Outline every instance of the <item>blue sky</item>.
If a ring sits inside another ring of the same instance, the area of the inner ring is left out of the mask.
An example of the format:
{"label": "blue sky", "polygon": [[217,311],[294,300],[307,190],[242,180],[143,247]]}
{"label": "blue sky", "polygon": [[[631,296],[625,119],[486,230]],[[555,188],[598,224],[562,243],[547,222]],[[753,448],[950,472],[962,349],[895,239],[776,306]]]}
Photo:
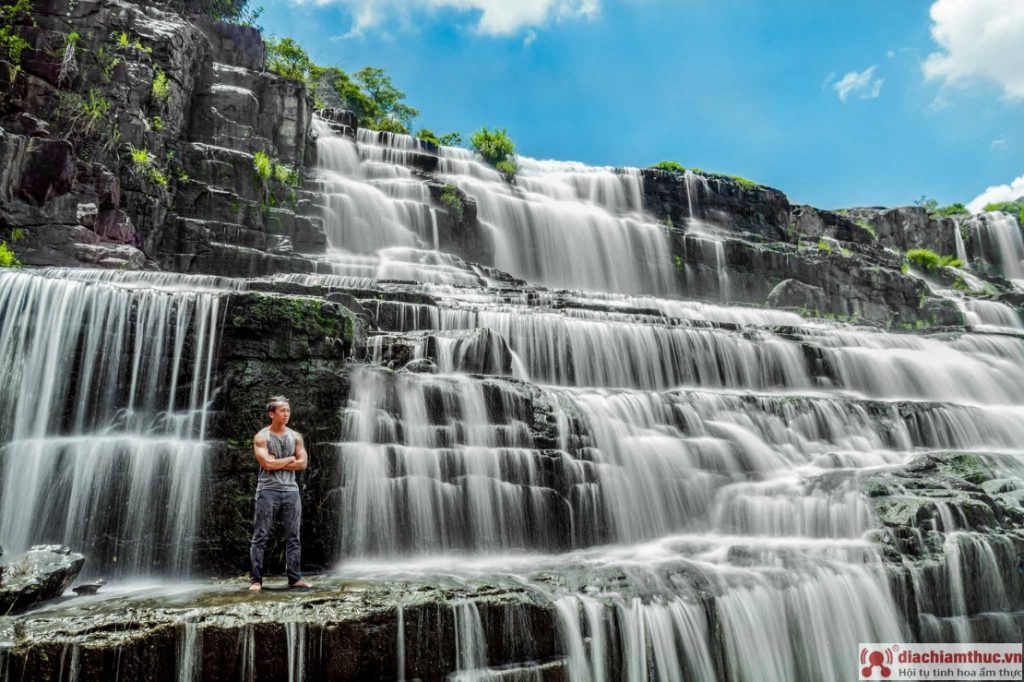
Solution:
{"label": "blue sky", "polygon": [[507,127],[522,153],[535,157],[580,160],[591,164],[645,166],[666,158],[711,171],[734,173],[784,190],[792,200],[826,207],[909,204],[924,193],[944,203],[968,200],[1024,175],[1024,0],[461,0],[321,0],[321,4],[269,1],[260,22],[267,34],[298,39],[317,62],[354,70],[369,65],[384,67],[422,115],[415,124],[441,132],[467,133],[483,125]]}

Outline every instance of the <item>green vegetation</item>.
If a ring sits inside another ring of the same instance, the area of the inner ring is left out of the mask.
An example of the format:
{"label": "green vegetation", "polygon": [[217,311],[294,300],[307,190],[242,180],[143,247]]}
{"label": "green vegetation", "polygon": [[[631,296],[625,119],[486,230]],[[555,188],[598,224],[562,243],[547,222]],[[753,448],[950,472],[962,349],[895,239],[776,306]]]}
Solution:
{"label": "green vegetation", "polygon": [[832,253],[832,247],[830,243],[824,238],[820,238],[818,242],[818,250],[824,252],[830,256]]}
{"label": "green vegetation", "polygon": [[14,26],[15,22],[21,15],[31,13],[31,0],[6,0],[0,6],[0,52],[6,55],[6,59],[11,65],[9,77],[13,81],[20,69],[22,51],[31,45],[16,31]]}
{"label": "green vegetation", "polygon": [[129,143],[130,158],[134,167],[138,169],[148,169],[154,163],[154,157],[146,148],[137,148],[133,145]]}
{"label": "green vegetation", "polygon": [[464,210],[464,206],[462,198],[455,185],[449,183],[444,186],[441,191],[440,200],[457,221],[462,221]]}
{"label": "green vegetation", "polygon": [[21,267],[21,263],[13,252],[4,241],[0,241],[0,267],[7,268],[14,268]]}
{"label": "green vegetation", "polygon": [[970,215],[970,212],[963,203],[958,202],[942,207],[937,208],[931,215],[939,217],[949,217],[957,215]]}
{"label": "green vegetation", "polygon": [[910,269],[909,263],[905,261],[901,264],[900,268],[900,272],[903,274],[908,274]]}
{"label": "green vegetation", "polygon": [[112,80],[114,70],[118,64],[122,61],[120,56],[108,52],[105,47],[100,47],[95,54],[96,60],[100,67],[100,74],[103,82],[108,83]]}
{"label": "green vegetation", "polygon": [[728,178],[739,184],[744,187],[749,189],[754,188],[758,186],[758,184],[748,179],[741,176],[735,175],[724,175]]}
{"label": "green vegetation", "polygon": [[[351,75],[336,66],[317,65],[293,38],[271,38],[265,41],[267,69],[273,72],[305,83],[314,96],[316,108],[331,107],[349,109],[356,114],[360,126],[376,130],[406,134],[410,131],[413,120],[419,116],[419,111],[405,102],[405,93],[396,88],[384,69],[367,66]],[[445,139],[458,139],[455,133],[437,140],[443,144]]]}
{"label": "green vegetation", "polygon": [[1016,216],[1019,224],[1024,226],[1024,196],[1013,201],[1007,202],[999,202],[987,204],[983,210],[986,212],[999,211]]}
{"label": "green vegetation", "polygon": [[99,90],[94,88],[90,90],[88,96],[81,100],[81,108],[87,122],[93,128],[97,126],[106,116],[110,107],[109,102],[102,94]]}
{"label": "green vegetation", "polygon": [[473,133],[470,139],[470,145],[476,151],[488,162],[501,172],[507,181],[513,181],[518,170],[517,166],[514,160],[515,146],[508,134],[506,129],[496,129],[492,131],[485,126]]}
{"label": "green vegetation", "polygon": [[654,165],[653,167],[664,171],[680,173],[685,173],[686,169],[684,166],[675,161],[669,160],[663,160]]}
{"label": "green vegetation", "polygon": [[155,158],[151,152],[144,148],[137,148],[133,145],[129,143],[130,158],[134,172],[146,175],[152,181],[158,185],[166,188],[168,184],[168,178],[166,173],[155,164]]}
{"label": "green vegetation", "polygon": [[677,255],[673,255],[673,261],[674,265],[677,270],[683,270],[683,262],[681,256]]}
{"label": "green vegetation", "polygon": [[163,119],[159,116],[155,116],[147,120],[149,124],[154,131],[158,132],[162,132],[165,126]]}
{"label": "green vegetation", "polygon": [[952,288],[966,293],[970,293],[973,291],[971,288],[962,277],[958,275],[954,280],[952,284]]}
{"label": "green vegetation", "polygon": [[269,156],[261,151],[254,153],[253,162],[254,171],[259,178],[265,182],[269,181],[273,175],[273,165]]}
{"label": "green vegetation", "polygon": [[191,0],[187,5],[218,20],[252,27],[256,27],[256,23],[264,11],[262,7],[251,10],[248,6],[248,0]]}
{"label": "green vegetation", "polygon": [[928,272],[933,272],[939,268],[946,267],[963,267],[962,261],[954,256],[947,255],[941,256],[935,252],[928,249],[919,248],[910,250],[905,254],[908,261],[919,269]]}
{"label": "green vegetation", "polygon": [[873,239],[877,239],[878,237],[877,232],[874,226],[870,223],[863,219],[855,220],[855,224],[870,234]]}
{"label": "green vegetation", "polygon": [[930,217],[935,218],[949,217],[957,215],[969,215],[970,212],[963,203],[955,203],[945,206],[940,206],[938,201],[923,194],[919,199],[915,200],[914,204],[926,210]]}
{"label": "green vegetation", "polygon": [[154,78],[152,84],[152,94],[157,100],[166,101],[170,95],[170,82],[165,72],[158,67],[155,69]]}
{"label": "green vegetation", "polygon": [[284,185],[297,186],[301,184],[301,177],[299,171],[290,165],[278,162],[275,160],[273,166],[273,176],[276,181]]}
{"label": "green vegetation", "polygon": [[147,54],[152,54],[152,47],[143,46],[138,36],[136,36],[133,41],[127,33],[123,31],[113,36],[118,50],[125,50],[132,49]]}
{"label": "green vegetation", "polygon": [[422,127],[416,134],[417,138],[424,141],[429,142],[437,146],[460,146],[463,142],[460,134],[456,132],[451,132],[441,136],[437,136],[433,131]]}

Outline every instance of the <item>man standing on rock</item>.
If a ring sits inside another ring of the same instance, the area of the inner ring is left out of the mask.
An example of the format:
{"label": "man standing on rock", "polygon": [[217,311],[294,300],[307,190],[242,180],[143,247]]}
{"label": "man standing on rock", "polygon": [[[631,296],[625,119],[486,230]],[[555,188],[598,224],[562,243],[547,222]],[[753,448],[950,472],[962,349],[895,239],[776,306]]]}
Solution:
{"label": "man standing on rock", "polygon": [[300,539],[301,503],[298,485],[295,479],[295,472],[306,469],[307,455],[301,435],[287,427],[290,416],[290,405],[284,396],[276,396],[271,399],[266,408],[271,424],[258,432],[253,439],[255,457],[260,465],[255,504],[254,530],[251,543],[251,591],[262,590],[262,573],[264,553],[274,519],[280,514],[286,533],[286,567],[289,586],[295,588],[311,588],[310,584],[303,580],[300,571]]}

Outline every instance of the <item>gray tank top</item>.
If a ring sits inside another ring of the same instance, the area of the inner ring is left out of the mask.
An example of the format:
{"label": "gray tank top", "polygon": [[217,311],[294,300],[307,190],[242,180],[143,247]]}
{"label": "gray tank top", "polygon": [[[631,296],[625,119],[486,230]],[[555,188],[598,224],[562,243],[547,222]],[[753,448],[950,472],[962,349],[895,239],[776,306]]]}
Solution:
{"label": "gray tank top", "polygon": [[[267,449],[272,458],[280,459],[295,455],[296,446],[296,432],[287,427],[283,435],[277,435],[271,432],[267,426],[258,433],[267,440]],[[269,471],[260,467],[257,488],[257,493],[263,490],[299,490],[294,471],[283,470]]]}

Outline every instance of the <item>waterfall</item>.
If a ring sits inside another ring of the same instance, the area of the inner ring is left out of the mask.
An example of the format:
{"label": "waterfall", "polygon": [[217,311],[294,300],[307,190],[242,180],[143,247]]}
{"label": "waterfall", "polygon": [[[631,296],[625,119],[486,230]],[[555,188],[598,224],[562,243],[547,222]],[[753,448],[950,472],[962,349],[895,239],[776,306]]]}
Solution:
{"label": "waterfall", "polygon": [[[367,363],[353,370],[337,452],[341,473],[339,570],[343,576],[376,580],[444,574],[460,582],[509,580],[553,610],[568,680],[588,681],[845,679],[861,641],[958,640],[1012,634],[1024,597],[1009,573],[1016,564],[1010,539],[978,532],[959,503],[897,485],[900,503],[928,510],[934,532],[944,537],[944,561],[907,567],[908,582],[899,581],[878,540],[886,533],[866,482],[923,457],[979,452],[1017,508],[1024,502],[1020,445],[1024,439],[1024,354],[1016,312],[1001,302],[970,299],[943,289],[973,321],[977,333],[914,335],[806,319],[789,312],[728,304],[734,288],[727,265],[728,232],[708,222],[701,208],[702,176],[686,173],[689,216],[684,244],[717,302],[686,300],[671,286],[627,265],[662,266],[665,230],[647,237],[641,180],[634,172],[524,158],[514,186],[466,149],[442,148],[436,153],[400,136],[359,133],[361,165],[420,164],[435,156],[439,174],[474,200],[495,248],[495,265],[529,281],[527,285],[500,284],[481,268],[477,284],[409,270],[409,282],[377,283],[397,295],[360,300],[379,328],[368,341]],[[491,679],[484,642],[517,633],[492,633],[473,601],[453,604],[458,679]],[[421,250],[445,242],[429,223],[407,223]],[[977,596],[977,574],[996,587],[984,598]],[[541,670],[534,661],[515,670]]]}
{"label": "waterfall", "polygon": [[56,542],[90,550],[90,568],[127,573],[151,570],[185,572],[191,564],[191,542],[199,512],[201,479],[205,460],[206,407],[211,398],[213,357],[220,323],[220,293],[206,288],[215,281],[176,276],[51,269],[43,272],[0,272],[0,385],[4,398],[0,405],[0,442],[4,443],[2,463],[3,494],[0,500],[0,538],[8,551],[18,551],[38,542]]}
{"label": "waterfall", "polygon": [[969,219],[965,224],[970,229],[974,253],[996,268],[998,273],[1011,280],[1024,279],[1024,239],[1017,221],[1013,216],[1000,212],[977,215]]}
{"label": "waterfall", "polygon": [[[673,267],[668,254],[668,237],[663,227],[643,214],[642,177],[637,169],[598,168],[585,165],[517,157],[520,170],[514,185],[507,183],[501,175],[468,150],[441,146],[436,156],[425,143],[406,135],[359,130],[355,140],[333,134],[327,122],[316,119],[319,188],[324,197],[324,219],[329,243],[335,250],[340,274],[353,274],[345,264],[353,253],[376,258],[393,247],[438,249],[436,217],[427,188],[407,166],[416,167],[418,159],[430,158],[440,171],[440,179],[459,188],[477,203],[483,233],[476,237],[493,243],[496,267],[518,276],[553,286],[568,286],[599,290],[611,285],[615,290],[639,293],[671,293]],[[424,278],[412,267],[404,279],[443,282]]]}

